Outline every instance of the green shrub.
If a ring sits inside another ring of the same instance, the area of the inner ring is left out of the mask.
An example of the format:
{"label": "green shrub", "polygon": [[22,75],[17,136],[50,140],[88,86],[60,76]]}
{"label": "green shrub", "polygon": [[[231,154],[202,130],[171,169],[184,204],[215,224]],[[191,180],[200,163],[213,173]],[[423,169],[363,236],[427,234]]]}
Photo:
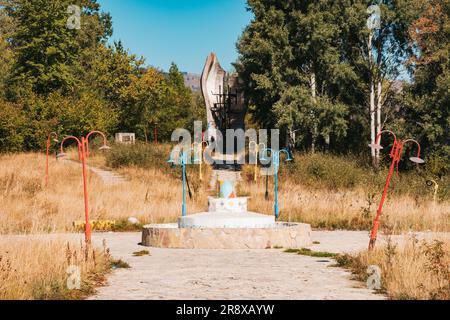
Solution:
{"label": "green shrub", "polygon": [[[343,190],[353,189],[358,187],[376,194],[381,193],[384,187],[389,168],[389,159],[385,159],[379,170],[374,170],[366,160],[350,155],[338,155],[318,153],[314,154],[300,154],[296,153],[294,161],[280,166],[280,174],[284,179],[316,189]],[[435,190],[431,187],[427,186],[426,181],[432,179],[439,183],[438,196],[438,200],[446,200],[450,199],[450,179],[447,173],[446,165],[449,163],[444,158],[437,155],[431,155],[428,159],[425,165],[420,167],[412,166],[408,169],[402,169],[399,173],[395,172],[391,180],[389,191],[390,194],[409,194],[418,198],[432,198]],[[406,155],[403,161],[407,161]]]}
{"label": "green shrub", "polygon": [[170,155],[170,145],[162,145],[148,144],[137,142],[133,145],[117,144],[107,153],[106,160],[107,167],[118,168],[130,166],[135,166],[145,168],[157,168],[162,170],[169,169],[170,166],[167,162]]}
{"label": "green shrub", "polygon": [[[115,144],[113,148],[106,154],[106,165],[111,168],[119,168],[132,166],[149,169],[156,169],[163,172],[171,177],[175,179],[181,179],[181,170],[179,165],[174,166],[168,163],[172,149],[172,145],[168,144],[148,144],[141,142],[137,142],[133,145]],[[200,188],[202,183],[199,179],[199,165],[187,165],[187,177],[189,184],[189,189],[192,193],[197,194]],[[203,168],[204,181],[210,181],[206,172],[206,164]]]}
{"label": "green shrub", "polygon": [[353,188],[359,184],[363,184],[367,177],[368,171],[364,168],[360,166],[354,157],[350,156],[345,157],[326,154],[315,153],[317,154],[296,154],[294,162],[286,166],[285,174],[286,174],[297,183],[320,188],[324,187],[331,189]]}
{"label": "green shrub", "polygon": [[22,150],[24,137],[23,134],[23,127],[26,121],[20,106],[9,103],[4,101],[0,99],[0,152],[7,152],[18,151]]}

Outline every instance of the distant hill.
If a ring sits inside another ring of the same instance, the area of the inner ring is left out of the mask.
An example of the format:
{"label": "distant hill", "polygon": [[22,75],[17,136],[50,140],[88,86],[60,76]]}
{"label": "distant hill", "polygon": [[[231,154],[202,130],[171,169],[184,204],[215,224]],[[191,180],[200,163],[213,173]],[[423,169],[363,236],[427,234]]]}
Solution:
{"label": "distant hill", "polygon": [[201,90],[200,84],[201,80],[201,75],[196,74],[192,73],[182,72],[184,78],[185,84],[188,87],[194,92],[200,92]]}

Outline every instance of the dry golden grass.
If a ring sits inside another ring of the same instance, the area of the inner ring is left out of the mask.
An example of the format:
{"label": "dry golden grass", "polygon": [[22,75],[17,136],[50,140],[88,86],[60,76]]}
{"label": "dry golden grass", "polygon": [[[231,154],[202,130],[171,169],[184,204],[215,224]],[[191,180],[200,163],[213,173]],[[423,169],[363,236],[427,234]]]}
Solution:
{"label": "dry golden grass", "polygon": [[[73,221],[84,221],[83,186],[80,164],[50,158],[49,187],[44,187],[45,155],[31,153],[27,154],[0,155],[0,234],[73,231]],[[66,241],[47,241],[18,241],[0,242],[0,299],[16,299],[76,298],[90,290],[91,277],[106,272],[106,254],[99,252],[94,263],[92,250],[87,260],[83,260],[86,250],[79,244],[70,244],[68,249]],[[169,174],[167,169],[126,167],[116,171],[128,179],[119,185],[107,185],[94,173],[88,171],[88,181],[90,216],[91,220],[112,220],[121,221],[133,216],[139,219],[141,223],[166,223],[176,221],[181,211],[181,182],[178,174]],[[311,223],[313,227],[331,229],[369,229],[379,200],[379,195],[372,196],[360,186],[347,191],[319,190],[306,187],[285,179],[280,184],[281,219]],[[384,271],[385,290],[394,298],[448,298],[442,276],[444,272],[443,263],[448,267],[448,242],[441,246],[411,244],[394,252],[379,249],[370,255],[362,254],[356,258],[358,267],[374,264],[380,265]],[[405,195],[387,199],[382,218],[383,226],[392,232],[414,230],[450,231],[450,205],[448,201],[435,204]],[[266,201],[264,179],[257,182],[243,181],[240,185],[240,194],[250,196],[249,210],[269,214],[273,212],[273,187],[270,183],[271,200]],[[203,211],[207,208],[208,185],[210,168],[205,169],[203,184],[198,181],[196,168],[189,168],[189,172],[194,198],[188,201],[188,213]],[[65,291],[66,269],[71,260],[81,264],[87,289],[81,292]],[[105,167],[104,157],[92,155],[88,163],[100,167]]]}
{"label": "dry golden grass", "polygon": [[[360,188],[352,190],[338,191],[323,189],[319,191],[296,184],[288,180],[280,182],[279,194],[280,212],[282,220],[310,223],[314,228],[335,229],[353,229],[366,230],[370,228],[377,209],[379,200],[381,195],[371,195]],[[435,204],[431,201],[418,201],[409,195],[389,197],[383,208],[382,222],[397,231],[419,230],[450,231],[450,202],[442,202]],[[244,181],[240,186],[240,193],[251,196],[249,203],[249,210],[270,214],[273,214],[273,177],[269,177],[269,190],[270,196],[269,201],[265,201],[265,178],[261,177],[257,183],[250,181]]]}
{"label": "dry golden grass", "polygon": [[[74,221],[84,221],[83,185],[80,165],[72,162],[50,159],[49,188],[44,187],[45,155],[31,153],[0,156],[0,204],[0,234],[17,233],[28,233],[66,231],[71,231]],[[132,216],[138,218],[143,223],[156,223],[175,222],[181,211],[181,184],[179,180],[153,169],[126,168],[117,171],[129,180],[118,185],[107,185],[94,173],[88,171],[88,184],[90,215],[90,219],[97,220],[123,220]],[[203,185],[196,185],[197,190],[192,201],[188,199],[188,208],[190,212],[202,211],[207,207],[206,192],[199,192]]]}
{"label": "dry golden grass", "polygon": [[[107,249],[98,250],[87,247],[82,243],[70,242],[61,238],[47,239],[42,238],[22,239],[14,238],[0,240],[0,300],[18,299],[22,300],[35,299],[78,299],[92,293],[93,289],[103,278],[110,268],[110,257]],[[80,289],[70,290],[67,284],[69,273],[68,266],[78,266],[80,273],[81,285]]]}
{"label": "dry golden grass", "polygon": [[378,247],[372,252],[363,252],[355,256],[344,255],[337,258],[339,265],[350,268],[357,276],[361,281],[366,281],[368,276],[367,271],[368,266],[373,265],[378,266],[381,270],[381,279],[382,291],[386,292],[391,299],[418,299],[422,300],[429,299],[437,300],[435,299],[450,300],[450,240],[419,241],[414,238],[410,238],[406,242],[395,245],[389,241],[385,247]]}
{"label": "dry golden grass", "polygon": [[[50,158],[50,175],[48,188],[43,187],[45,157],[40,154],[33,154],[0,155],[0,234],[11,233],[28,233],[62,231],[72,231],[73,221],[84,221],[83,190],[80,164]],[[95,174],[88,171],[88,181],[90,216],[91,220],[113,220],[120,221],[132,216],[137,218],[143,223],[161,223],[174,222],[181,213],[181,183],[177,175],[170,175],[155,168],[146,169],[131,167],[116,170],[128,179],[120,185],[107,185]],[[368,193],[360,187],[345,191],[337,191],[325,189],[317,190],[296,184],[289,180],[281,180],[279,196],[282,220],[308,222],[315,228],[332,229],[354,229],[365,230],[369,229],[376,211],[380,195]],[[399,196],[389,197],[383,210],[382,223],[397,232],[411,230],[450,231],[450,203],[419,200],[408,195]],[[270,201],[264,200],[265,186],[265,178],[260,178],[258,182],[244,181],[240,184],[240,195],[250,195],[249,210],[270,214],[273,214],[273,192],[272,177],[270,177]],[[191,186],[194,198],[188,201],[188,212],[193,213],[206,210],[207,205],[208,185],[210,170],[205,168],[204,183],[199,183],[194,169],[189,169]],[[104,157],[94,156],[88,160],[98,166],[104,166]]]}

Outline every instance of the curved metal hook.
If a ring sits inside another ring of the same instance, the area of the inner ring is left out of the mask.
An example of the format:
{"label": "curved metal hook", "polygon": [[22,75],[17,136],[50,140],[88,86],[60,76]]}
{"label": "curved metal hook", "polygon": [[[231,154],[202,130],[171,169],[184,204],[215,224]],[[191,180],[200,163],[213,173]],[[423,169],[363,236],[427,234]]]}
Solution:
{"label": "curved metal hook", "polygon": [[403,142],[405,144],[409,142],[415,143],[416,144],[418,148],[416,157],[412,157],[409,159],[413,162],[418,163],[424,163],[424,161],[420,158],[421,152],[421,147],[418,141],[417,141],[413,139],[408,139]]}
{"label": "curved metal hook", "polygon": [[283,149],[278,152],[280,153],[284,153],[288,156],[287,157],[286,161],[292,161],[292,158],[290,153],[288,149]]}
{"label": "curved metal hook", "polygon": [[373,148],[371,149],[376,149],[380,150],[383,149],[383,148],[380,143],[381,137],[383,134],[387,133],[393,136],[394,140],[394,143],[392,149],[391,147],[390,156],[392,159],[394,156],[394,152],[398,141],[396,136],[395,133],[389,130],[384,130],[380,132],[379,132],[377,136],[374,144],[369,144],[369,147]]}
{"label": "curved metal hook", "polygon": [[54,137],[53,141],[55,142],[59,142],[58,139],[58,134],[56,132],[52,132],[48,134],[48,142],[52,137],[52,136]]}
{"label": "curved metal hook", "polygon": [[58,156],[58,157],[62,157],[66,155],[64,152],[64,143],[69,140],[75,140],[77,143],[78,151],[80,160],[81,158],[81,154],[80,150],[82,142],[76,137],[74,136],[66,136],[61,142],[60,149],[60,153]]}

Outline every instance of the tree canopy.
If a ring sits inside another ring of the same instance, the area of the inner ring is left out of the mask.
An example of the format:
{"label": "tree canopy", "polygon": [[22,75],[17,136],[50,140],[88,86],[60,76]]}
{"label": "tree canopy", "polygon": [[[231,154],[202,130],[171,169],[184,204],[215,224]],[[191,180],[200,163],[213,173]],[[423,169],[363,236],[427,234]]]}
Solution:
{"label": "tree canopy", "polygon": [[[254,14],[254,18],[244,31],[237,44],[239,55],[236,68],[243,80],[245,93],[253,119],[262,127],[277,127],[294,136],[300,149],[309,149],[317,147],[338,152],[367,152],[370,135],[371,102],[371,85],[373,92],[373,106],[380,115],[376,120],[377,130],[395,128],[405,135],[412,135],[434,150],[439,147],[446,149],[448,144],[448,34],[448,0],[435,0],[427,2],[412,0],[393,1],[389,0],[372,1],[358,0],[325,0],[303,1],[248,0],[248,9]],[[380,25],[371,31],[368,27],[369,5],[377,5],[380,12]],[[399,126],[403,122],[407,126]]]}
{"label": "tree canopy", "polygon": [[[111,15],[102,11],[96,0],[55,0],[50,2],[43,0],[8,0],[0,2],[0,101],[2,118],[0,122],[0,151],[29,150],[40,149],[49,132],[55,131],[61,134],[81,135],[95,129],[111,134],[121,130],[136,132],[138,137],[145,138],[157,122],[162,138],[170,137],[170,132],[179,127],[190,127],[193,120],[190,114],[201,115],[199,99],[184,86],[183,76],[174,63],[167,74],[160,70],[145,66],[144,59],[129,53],[120,41],[110,45],[106,42],[113,32]],[[79,25],[74,20],[79,13]]]}

